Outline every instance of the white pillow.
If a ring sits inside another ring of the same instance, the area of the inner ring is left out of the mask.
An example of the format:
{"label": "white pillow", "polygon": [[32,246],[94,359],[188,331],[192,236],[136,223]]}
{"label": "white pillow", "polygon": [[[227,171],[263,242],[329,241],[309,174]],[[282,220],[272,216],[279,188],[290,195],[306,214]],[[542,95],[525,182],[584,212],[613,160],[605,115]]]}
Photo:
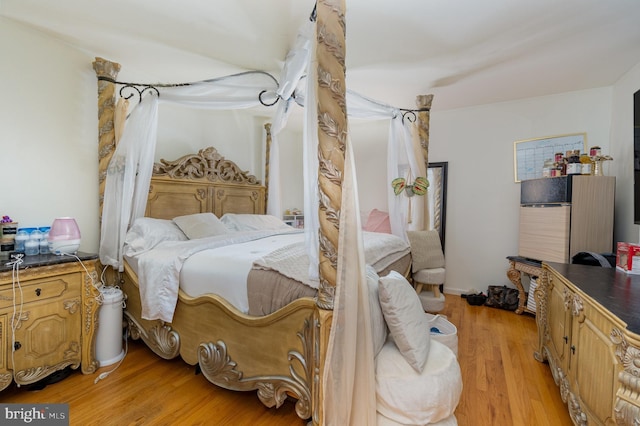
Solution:
{"label": "white pillow", "polygon": [[227,213],[221,217],[221,221],[232,231],[246,231],[288,229],[292,228],[276,216],[270,215],[248,214]]}
{"label": "white pillow", "polygon": [[399,424],[406,425],[416,425],[437,424],[453,415],[459,402],[463,386],[461,371],[455,355],[452,351],[443,344],[437,341],[432,342],[427,361],[422,372],[418,373],[408,365],[391,338],[389,338],[376,358],[376,406],[377,412]]}
{"label": "white pillow", "polygon": [[188,238],[174,222],[170,220],[142,217],[135,220],[125,237],[124,255],[128,256],[132,256],[151,249],[163,241],[186,241]]}
{"label": "white pillow", "polygon": [[375,269],[371,265],[366,265],[366,272],[367,284],[369,292],[369,301],[372,332],[374,351],[374,356],[377,355],[382,348],[388,336],[388,331],[383,314],[379,299],[378,281],[379,277]]}
{"label": "white pillow", "polygon": [[429,323],[417,294],[409,282],[399,272],[391,271],[388,275],[379,279],[379,298],[383,313],[391,334],[404,358],[417,372],[421,373],[428,357],[430,346],[430,340]]}
{"label": "white pillow", "polygon": [[189,239],[196,239],[210,237],[229,233],[229,231],[225,225],[212,213],[208,212],[206,213],[201,213],[176,217],[173,221]]}

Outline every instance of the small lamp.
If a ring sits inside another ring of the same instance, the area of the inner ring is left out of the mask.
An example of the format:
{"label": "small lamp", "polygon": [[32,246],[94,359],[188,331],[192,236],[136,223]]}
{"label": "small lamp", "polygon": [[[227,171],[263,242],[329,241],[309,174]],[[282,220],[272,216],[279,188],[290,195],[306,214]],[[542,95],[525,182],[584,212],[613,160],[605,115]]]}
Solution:
{"label": "small lamp", "polygon": [[67,254],[75,254],[79,248],[81,239],[81,236],[79,228],[74,218],[68,217],[61,217],[54,220],[49,231],[48,240],[50,252],[58,255]]}

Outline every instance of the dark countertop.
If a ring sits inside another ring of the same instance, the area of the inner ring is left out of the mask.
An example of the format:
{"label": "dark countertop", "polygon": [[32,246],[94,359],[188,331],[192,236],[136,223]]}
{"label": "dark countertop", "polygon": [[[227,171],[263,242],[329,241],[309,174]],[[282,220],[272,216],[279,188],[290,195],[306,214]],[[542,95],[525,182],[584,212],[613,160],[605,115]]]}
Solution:
{"label": "dark countertop", "polygon": [[506,256],[507,260],[536,267],[541,268],[542,268],[542,262],[537,260],[519,256]]}
{"label": "dark countertop", "polygon": [[595,266],[544,262],[550,267],[563,276],[575,286],[617,317],[627,324],[627,330],[640,335],[640,275],[628,274],[615,268],[606,268]]}
{"label": "dark countertop", "polygon": [[[73,262],[77,261],[77,259],[74,255],[38,254],[40,255],[24,256],[22,264],[19,265],[19,269],[22,270],[35,267],[55,265],[57,264]],[[81,261],[97,259],[99,255],[91,253],[77,252],[76,255]],[[12,267],[9,260],[3,260],[0,264],[0,272],[12,271]]]}

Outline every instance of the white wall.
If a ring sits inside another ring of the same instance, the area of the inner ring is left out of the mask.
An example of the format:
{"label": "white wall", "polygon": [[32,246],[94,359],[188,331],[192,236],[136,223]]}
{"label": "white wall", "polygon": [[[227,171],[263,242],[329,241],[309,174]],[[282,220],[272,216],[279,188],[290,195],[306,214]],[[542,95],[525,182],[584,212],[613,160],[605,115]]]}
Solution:
{"label": "white wall", "polygon": [[195,153],[203,147],[214,146],[222,156],[237,163],[242,170],[247,171],[262,180],[264,167],[263,162],[263,130],[259,121],[249,114],[243,111],[219,111],[205,110],[160,103],[158,125],[158,135],[155,160],[174,160],[188,153]]}
{"label": "white wall", "polygon": [[82,233],[81,250],[95,252],[98,246],[97,105],[96,77],[92,67],[92,57],[69,46],[53,40],[40,33],[0,17],[0,50],[2,57],[0,64],[0,92],[3,98],[0,107],[0,215],[9,215],[22,226],[48,226],[58,216],[71,216],[76,218]]}
{"label": "white wall", "polygon": [[614,159],[615,167],[611,169],[612,175],[616,175],[616,205],[615,228],[615,240],[638,243],[639,239],[639,226],[634,224],[634,208],[633,204],[634,190],[633,160],[634,156],[633,147],[633,94],[640,89],[640,62],[613,86],[613,107],[611,113],[611,155]]}
{"label": "white wall", "polygon": [[513,142],[519,140],[569,133],[586,132],[589,146],[599,144],[606,154],[609,150],[609,135],[611,103],[611,88],[603,88],[464,109],[432,113],[430,153],[430,161],[449,161],[449,168],[446,243],[447,280],[446,287],[453,291],[464,291],[469,289],[486,290],[488,285],[510,284],[506,274],[508,267],[506,256],[517,255],[519,218],[520,184],[514,182],[513,159]]}

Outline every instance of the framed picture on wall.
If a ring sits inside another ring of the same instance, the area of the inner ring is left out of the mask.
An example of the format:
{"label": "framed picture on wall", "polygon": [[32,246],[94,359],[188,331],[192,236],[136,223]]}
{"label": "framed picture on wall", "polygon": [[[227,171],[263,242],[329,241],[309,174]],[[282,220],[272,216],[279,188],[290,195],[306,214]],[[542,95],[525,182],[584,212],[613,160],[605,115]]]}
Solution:
{"label": "framed picture on wall", "polygon": [[586,133],[574,133],[516,141],[514,143],[514,176],[516,184],[524,180],[541,178],[544,162],[549,159],[553,160],[556,153],[560,152],[564,154],[570,150],[578,150],[581,152],[587,152],[587,137]]}

